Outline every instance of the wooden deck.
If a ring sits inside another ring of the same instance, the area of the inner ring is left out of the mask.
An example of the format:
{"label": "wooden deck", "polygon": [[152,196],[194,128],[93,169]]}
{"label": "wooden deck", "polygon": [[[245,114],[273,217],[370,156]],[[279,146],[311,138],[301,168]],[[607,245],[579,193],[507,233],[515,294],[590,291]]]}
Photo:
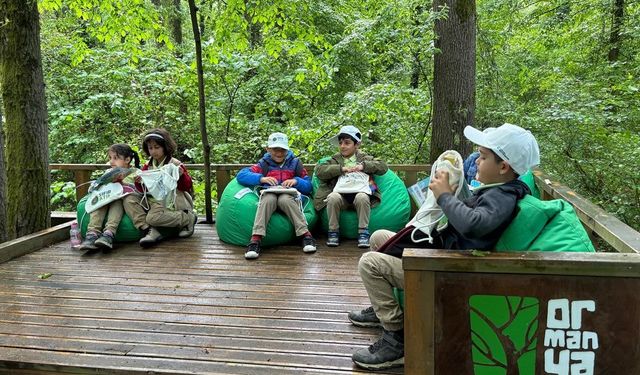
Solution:
{"label": "wooden deck", "polygon": [[[67,241],[0,264],[0,374],[89,373],[93,374],[168,373],[193,374],[366,374],[352,365],[351,354],[357,349],[369,345],[380,335],[378,330],[353,327],[346,318],[346,311],[366,307],[369,302],[356,270],[357,261],[362,252],[351,241],[336,249],[328,249],[322,242],[316,254],[304,254],[297,245],[265,249],[260,259],[245,261],[243,248],[225,244],[220,241],[213,226],[198,225],[194,237],[165,242],[153,249],[142,249],[136,243],[122,245],[109,254],[96,253],[91,255],[71,250]],[[403,370],[398,369],[380,374],[401,374]],[[47,279],[38,279],[41,274],[52,274]]]}

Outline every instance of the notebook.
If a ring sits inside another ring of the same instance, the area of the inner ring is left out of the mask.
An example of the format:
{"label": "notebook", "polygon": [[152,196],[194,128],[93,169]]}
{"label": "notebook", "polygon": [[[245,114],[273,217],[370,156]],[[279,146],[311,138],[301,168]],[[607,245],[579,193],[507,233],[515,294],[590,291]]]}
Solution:
{"label": "notebook", "polygon": [[277,186],[270,186],[260,190],[260,194],[269,193],[279,194],[283,194],[298,195],[299,194],[298,190],[292,187],[287,188],[280,185],[275,185]]}

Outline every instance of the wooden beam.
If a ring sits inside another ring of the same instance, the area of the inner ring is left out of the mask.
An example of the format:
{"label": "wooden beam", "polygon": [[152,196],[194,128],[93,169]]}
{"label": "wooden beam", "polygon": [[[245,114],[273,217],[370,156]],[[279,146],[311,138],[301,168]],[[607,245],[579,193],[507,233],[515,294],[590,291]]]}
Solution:
{"label": "wooden beam", "polygon": [[0,264],[21,256],[41,249],[55,243],[65,240],[69,238],[69,229],[71,225],[71,221],[35,233],[30,235],[21,237],[17,239],[0,244]]}
{"label": "wooden beam", "polygon": [[405,342],[405,364],[404,373],[410,375],[434,375],[435,367],[435,344],[434,340],[435,334],[435,272],[427,272],[406,270],[405,274],[405,317],[404,322]]}

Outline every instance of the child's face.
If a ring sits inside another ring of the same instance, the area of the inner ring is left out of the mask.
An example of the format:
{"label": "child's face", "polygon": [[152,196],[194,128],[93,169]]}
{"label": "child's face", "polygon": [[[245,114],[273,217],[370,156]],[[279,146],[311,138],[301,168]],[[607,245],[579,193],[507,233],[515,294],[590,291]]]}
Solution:
{"label": "child's face", "polygon": [[164,148],[160,145],[159,145],[155,140],[151,139],[147,141],[147,146],[149,153],[150,156],[158,163],[163,161],[165,157],[165,155]]}
{"label": "child's face", "polygon": [[352,156],[357,150],[359,146],[359,145],[354,142],[351,138],[347,137],[339,139],[339,147],[340,153],[343,157],[347,158]]}
{"label": "child's face", "polygon": [[282,163],[285,159],[287,154],[287,150],[282,148],[276,147],[274,148],[267,148],[267,150],[271,156],[271,159],[277,163]]}
{"label": "child's face", "polygon": [[124,158],[121,156],[112,151],[108,151],[109,159],[109,163],[112,168],[118,167],[125,168],[129,168],[130,164],[131,158],[127,157],[128,158]]}
{"label": "child's face", "polygon": [[477,170],[476,179],[482,183],[487,184],[502,182],[504,182],[504,174],[509,168],[508,164],[503,161],[497,162],[494,154],[490,149],[483,147],[479,147],[480,156],[476,160]]}

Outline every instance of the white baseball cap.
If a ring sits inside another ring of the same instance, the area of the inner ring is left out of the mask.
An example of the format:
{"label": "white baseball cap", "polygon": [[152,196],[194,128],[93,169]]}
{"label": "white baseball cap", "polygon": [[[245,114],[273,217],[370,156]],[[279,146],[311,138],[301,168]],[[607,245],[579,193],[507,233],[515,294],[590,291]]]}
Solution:
{"label": "white baseball cap", "polygon": [[267,147],[270,148],[281,148],[287,150],[289,150],[288,138],[286,134],[278,132],[269,135],[267,142]]}
{"label": "white baseball cap", "polygon": [[350,136],[357,141],[356,142],[356,143],[360,143],[362,139],[361,133],[358,128],[354,127],[356,126],[347,125],[340,128],[340,130],[337,135],[329,139],[329,142],[334,145],[339,145],[339,137],[342,135],[346,135]]}
{"label": "white baseball cap", "polygon": [[513,170],[520,175],[524,174],[530,169],[536,166],[540,163],[540,157],[539,148],[536,140],[531,132],[513,124],[506,123],[496,128],[487,128],[483,132],[470,126],[466,126],[464,130],[465,137],[475,144],[491,149],[501,158],[510,165]]}

